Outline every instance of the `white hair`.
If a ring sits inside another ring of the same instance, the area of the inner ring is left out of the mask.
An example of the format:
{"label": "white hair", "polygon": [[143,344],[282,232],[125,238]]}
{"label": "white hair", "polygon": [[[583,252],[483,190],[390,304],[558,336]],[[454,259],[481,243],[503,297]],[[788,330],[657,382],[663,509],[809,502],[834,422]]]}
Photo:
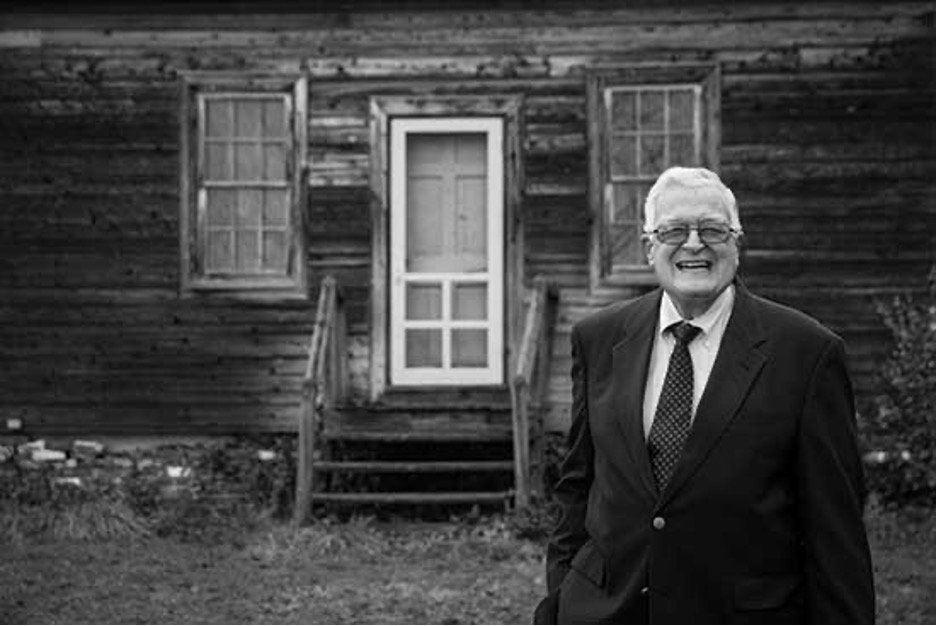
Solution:
{"label": "white hair", "polygon": [[701,188],[707,188],[713,190],[721,198],[728,213],[730,226],[740,231],[741,227],[736,200],[734,194],[721,180],[716,173],[701,167],[690,168],[676,166],[667,169],[660,175],[648,193],[644,207],[644,228],[646,232],[652,231],[656,226],[656,216],[659,199],[663,192],[670,187],[679,186],[696,189]]}

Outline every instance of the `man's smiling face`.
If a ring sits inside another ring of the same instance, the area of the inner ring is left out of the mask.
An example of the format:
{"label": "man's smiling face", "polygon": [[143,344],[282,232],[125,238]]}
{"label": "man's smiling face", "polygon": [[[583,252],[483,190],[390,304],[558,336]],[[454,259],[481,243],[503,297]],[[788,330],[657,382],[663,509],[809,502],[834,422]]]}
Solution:
{"label": "man's smiling face", "polygon": [[[739,263],[739,250],[737,238],[732,235],[725,243],[705,244],[694,227],[683,244],[665,244],[654,235],[649,235],[646,241],[646,249],[649,263],[653,267],[662,288],[669,294],[677,308],[686,320],[703,314],[734,279]],[[722,197],[713,189],[706,187],[688,187],[678,183],[664,190],[658,200],[655,218],[655,229],[680,225],[694,226],[712,223],[729,226],[729,211]]]}

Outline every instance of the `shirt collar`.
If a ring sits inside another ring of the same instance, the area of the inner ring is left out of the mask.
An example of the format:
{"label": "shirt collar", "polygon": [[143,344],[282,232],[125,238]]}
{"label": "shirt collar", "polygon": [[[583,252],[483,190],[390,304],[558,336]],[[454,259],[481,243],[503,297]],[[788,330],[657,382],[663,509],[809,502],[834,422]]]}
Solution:
{"label": "shirt collar", "polygon": [[[730,312],[734,301],[735,289],[733,283],[723,291],[704,314],[691,320],[691,324],[701,329],[700,339],[706,343],[712,329]],[[662,336],[669,326],[683,320],[668,293],[664,292],[662,296],[659,318],[658,333]]]}

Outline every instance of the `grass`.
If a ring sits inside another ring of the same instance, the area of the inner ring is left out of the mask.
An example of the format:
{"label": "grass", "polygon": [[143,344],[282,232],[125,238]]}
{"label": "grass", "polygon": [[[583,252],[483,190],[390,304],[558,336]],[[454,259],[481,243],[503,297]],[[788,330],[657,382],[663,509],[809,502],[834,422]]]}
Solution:
{"label": "grass", "polygon": [[0,614],[11,623],[527,623],[542,584],[541,548],[532,542],[515,540],[504,524],[491,519],[477,525],[446,523],[379,523],[363,518],[343,523],[321,523],[296,531],[284,525],[272,525],[233,542],[193,543],[171,538],[129,536],[109,541],[63,541],[6,547],[0,567]]}
{"label": "grass", "polygon": [[877,622],[884,624],[936,624],[936,595],[932,594],[936,587],[936,511],[929,509],[907,509],[901,511],[886,513],[878,512],[869,516],[868,526],[874,566],[877,595]]}
{"label": "grass", "polygon": [[[0,546],[0,613],[5,623],[483,623],[530,623],[533,608],[543,591],[542,541],[517,539],[509,519],[493,515],[472,523],[378,522],[371,518],[356,518],[340,523],[326,520],[299,530],[271,522],[247,532],[194,538],[123,532],[104,539],[58,539],[19,541]],[[932,511],[886,513],[876,511],[868,517],[878,588],[878,622],[920,624],[936,621],[936,526]]]}

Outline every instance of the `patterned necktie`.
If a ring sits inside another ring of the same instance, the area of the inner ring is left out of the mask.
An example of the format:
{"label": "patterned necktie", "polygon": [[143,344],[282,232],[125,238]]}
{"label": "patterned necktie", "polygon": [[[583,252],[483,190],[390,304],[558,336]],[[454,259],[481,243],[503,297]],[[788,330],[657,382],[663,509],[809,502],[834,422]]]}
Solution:
{"label": "patterned necktie", "polygon": [[654,419],[652,423],[648,439],[648,445],[653,473],[659,492],[663,491],[675,468],[690,428],[693,396],[693,367],[688,345],[702,330],[686,322],[680,322],[668,327],[677,340],[669,362]]}

